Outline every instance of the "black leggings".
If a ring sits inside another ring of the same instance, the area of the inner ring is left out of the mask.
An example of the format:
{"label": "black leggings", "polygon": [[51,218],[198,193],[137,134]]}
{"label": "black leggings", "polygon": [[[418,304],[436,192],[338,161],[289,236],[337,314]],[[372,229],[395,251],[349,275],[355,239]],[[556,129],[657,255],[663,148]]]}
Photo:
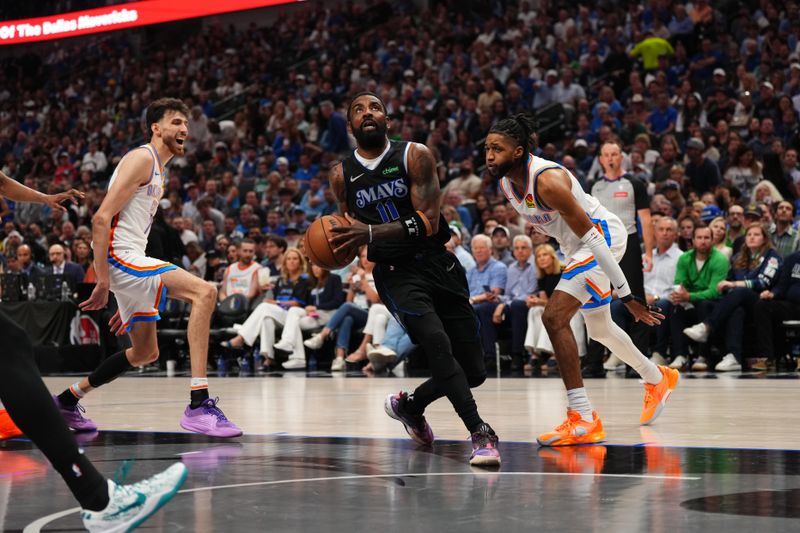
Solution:
{"label": "black leggings", "polygon": [[40,449],[63,478],[83,508],[94,510],[102,510],[108,502],[108,486],[105,479],[79,450],[77,445],[42,380],[35,364],[32,345],[26,333],[0,310],[0,331],[4,345],[0,351],[0,399],[15,423]]}
{"label": "black leggings", "polygon": [[411,336],[422,348],[426,354],[433,377],[421,384],[413,393],[413,408],[421,412],[431,403],[440,398],[446,396],[469,431],[473,432],[482,422],[473,396],[470,389],[483,383],[487,378],[480,346],[474,339],[465,342],[455,339],[464,338],[449,335],[438,315],[434,313],[429,313],[422,316],[406,316],[404,322]]}

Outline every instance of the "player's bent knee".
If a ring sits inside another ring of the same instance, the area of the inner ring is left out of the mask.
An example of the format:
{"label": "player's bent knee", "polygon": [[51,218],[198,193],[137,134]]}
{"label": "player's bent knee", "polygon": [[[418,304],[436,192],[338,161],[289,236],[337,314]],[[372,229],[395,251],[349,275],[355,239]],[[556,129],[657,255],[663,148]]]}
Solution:
{"label": "player's bent knee", "polygon": [[145,365],[150,364],[158,360],[160,354],[157,346],[155,349],[138,351],[134,350],[131,354],[130,359],[130,365],[136,367],[140,367]]}
{"label": "player's bent knee", "polygon": [[564,313],[560,313],[550,308],[545,308],[545,309],[542,315],[542,321],[547,331],[550,333],[569,327],[569,317],[565,317]]}
{"label": "player's bent knee", "polygon": [[200,305],[213,306],[216,304],[218,293],[216,286],[208,282],[202,281],[198,286],[194,292],[193,305]]}
{"label": "player's bent knee", "polygon": [[487,379],[487,375],[485,374],[468,376],[467,377],[468,384],[470,388],[474,388],[478,387],[484,383]]}

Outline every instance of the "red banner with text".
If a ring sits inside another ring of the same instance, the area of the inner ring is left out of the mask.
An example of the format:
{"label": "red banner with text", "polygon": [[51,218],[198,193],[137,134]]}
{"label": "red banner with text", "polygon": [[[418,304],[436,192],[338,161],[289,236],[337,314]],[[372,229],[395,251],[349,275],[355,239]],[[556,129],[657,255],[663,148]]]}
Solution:
{"label": "red banner with text", "polygon": [[144,0],[100,8],[66,13],[44,17],[0,22],[0,45],[17,44],[58,39],[193,18],[231,12],[297,2],[302,0]]}

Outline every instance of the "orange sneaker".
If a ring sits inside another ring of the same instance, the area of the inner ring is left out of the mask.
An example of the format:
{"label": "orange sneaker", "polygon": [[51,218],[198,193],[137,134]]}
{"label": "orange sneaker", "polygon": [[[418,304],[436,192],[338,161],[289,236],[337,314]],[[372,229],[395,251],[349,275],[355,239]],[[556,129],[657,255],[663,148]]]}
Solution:
{"label": "orange sneaker", "polygon": [[651,424],[660,414],[664,407],[668,398],[673,390],[677,387],[680,377],[678,370],[670,368],[666,366],[658,366],[663,378],[659,384],[645,384],[644,406],[640,418],[640,423],[643,425]]}
{"label": "orange sneaker", "polygon": [[0,440],[8,439],[22,436],[23,434],[11,419],[6,410],[2,409],[0,412]]}
{"label": "orange sneaker", "polygon": [[555,428],[553,432],[546,433],[541,435],[537,438],[537,442],[542,446],[565,446],[583,444],[597,443],[605,440],[606,435],[604,431],[602,423],[596,411],[591,411],[594,419],[593,422],[587,422],[583,420],[578,412],[573,410],[567,409],[567,419],[560,425]]}

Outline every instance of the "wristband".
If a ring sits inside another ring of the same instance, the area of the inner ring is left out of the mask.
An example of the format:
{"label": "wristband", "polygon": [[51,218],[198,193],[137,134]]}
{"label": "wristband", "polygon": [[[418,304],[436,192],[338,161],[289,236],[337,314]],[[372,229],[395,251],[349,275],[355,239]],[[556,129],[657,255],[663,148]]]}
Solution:
{"label": "wristband", "polygon": [[421,239],[431,236],[433,232],[431,224],[425,215],[421,211],[417,210],[415,212],[400,219],[401,224],[407,233],[408,237],[414,239]]}

